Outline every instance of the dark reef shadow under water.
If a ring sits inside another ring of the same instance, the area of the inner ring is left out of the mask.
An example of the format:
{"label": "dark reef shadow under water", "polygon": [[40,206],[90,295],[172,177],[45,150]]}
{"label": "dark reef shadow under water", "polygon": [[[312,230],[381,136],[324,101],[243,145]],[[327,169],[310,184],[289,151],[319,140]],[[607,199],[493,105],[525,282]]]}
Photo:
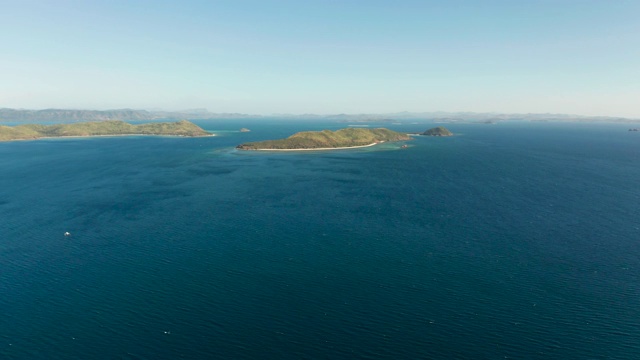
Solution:
{"label": "dark reef shadow under water", "polygon": [[[191,139],[138,137],[45,140],[0,144],[0,354],[3,359],[45,359],[306,358],[413,358],[640,359],[640,187],[640,138],[620,124],[553,124],[503,123],[497,125],[455,124],[446,126],[461,136],[446,138],[416,137],[404,150],[391,143],[362,149],[304,153],[240,152],[232,148],[242,142],[283,137],[299,130],[337,128],[338,123],[281,123],[275,126],[253,120],[243,122],[201,121],[206,130],[225,130],[224,136]],[[429,124],[394,125],[397,131],[417,131]],[[229,132],[240,127],[252,128],[250,133]]]}

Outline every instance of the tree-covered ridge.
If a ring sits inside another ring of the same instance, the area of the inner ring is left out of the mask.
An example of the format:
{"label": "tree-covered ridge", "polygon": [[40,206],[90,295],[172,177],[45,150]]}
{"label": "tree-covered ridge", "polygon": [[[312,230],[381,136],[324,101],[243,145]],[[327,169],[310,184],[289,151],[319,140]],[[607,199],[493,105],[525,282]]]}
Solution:
{"label": "tree-covered ridge", "polygon": [[411,139],[408,135],[389,130],[385,128],[370,129],[358,128],[347,128],[334,131],[327,130],[299,132],[285,139],[273,140],[269,140],[242,144],[237,146],[238,149],[248,150],[283,149],[305,149],[328,148],[335,148],[361,146],[368,145],[380,142],[409,140]]}
{"label": "tree-covered ridge", "polygon": [[110,120],[111,121],[88,122],[68,124],[43,125],[35,124],[12,126],[0,126],[0,141],[34,139],[45,137],[86,136],[131,135],[139,134],[146,135],[161,135],[184,136],[194,137],[197,136],[206,136],[210,134],[198,126],[186,120],[174,122],[151,123],[136,125],[130,124],[122,121]]}
{"label": "tree-covered ridge", "polygon": [[451,136],[454,134],[453,133],[449,131],[449,130],[442,126],[437,126],[439,127],[432,128],[425,131],[422,135],[431,136]]}

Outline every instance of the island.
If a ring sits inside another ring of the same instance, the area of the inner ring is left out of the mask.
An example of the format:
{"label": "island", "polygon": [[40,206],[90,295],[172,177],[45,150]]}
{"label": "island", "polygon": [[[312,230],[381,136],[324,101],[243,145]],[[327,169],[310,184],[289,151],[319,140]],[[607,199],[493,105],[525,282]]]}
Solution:
{"label": "island", "polygon": [[452,135],[454,134],[444,127],[440,126],[433,128],[427,130],[420,135],[429,136],[454,136]]}
{"label": "island", "polygon": [[0,126],[0,141],[27,140],[42,138],[59,137],[80,137],[103,136],[134,135],[163,135],[192,137],[211,136],[213,135],[198,126],[186,120],[174,122],[159,122],[136,125],[117,120],[48,125],[32,124],[13,126]]}
{"label": "island", "polygon": [[407,134],[400,133],[384,128],[369,129],[361,128],[347,128],[334,131],[327,130],[319,131],[308,131],[296,133],[285,139],[273,140],[245,143],[237,146],[236,148],[242,150],[261,150],[284,151],[317,150],[329,150],[346,149],[371,146],[384,142],[412,140]]}
{"label": "island", "polygon": [[238,131],[243,132],[250,132],[251,130],[247,128],[242,128]]}

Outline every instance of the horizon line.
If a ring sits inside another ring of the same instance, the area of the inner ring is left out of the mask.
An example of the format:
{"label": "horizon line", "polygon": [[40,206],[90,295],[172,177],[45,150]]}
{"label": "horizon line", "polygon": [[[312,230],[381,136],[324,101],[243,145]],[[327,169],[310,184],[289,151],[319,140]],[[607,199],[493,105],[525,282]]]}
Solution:
{"label": "horizon line", "polygon": [[151,113],[200,114],[204,114],[221,115],[225,114],[234,115],[243,115],[255,117],[288,116],[316,116],[320,117],[343,116],[371,116],[411,114],[465,114],[470,115],[474,114],[483,115],[527,115],[575,117],[586,118],[610,118],[636,120],[640,120],[640,117],[619,116],[611,115],[586,115],[567,113],[537,112],[511,112],[489,111],[469,111],[465,110],[457,111],[410,111],[406,110],[385,112],[369,112],[349,113],[345,112],[327,113],[313,113],[309,112],[299,113],[285,112],[267,113],[221,112],[217,112],[211,111],[206,108],[193,108],[189,109],[173,110],[138,108],[112,108],[103,110],[87,108],[58,108],[54,107],[42,108],[20,108],[0,107],[0,111],[4,110],[19,111],[86,111],[100,112],[121,111],[143,111]]}

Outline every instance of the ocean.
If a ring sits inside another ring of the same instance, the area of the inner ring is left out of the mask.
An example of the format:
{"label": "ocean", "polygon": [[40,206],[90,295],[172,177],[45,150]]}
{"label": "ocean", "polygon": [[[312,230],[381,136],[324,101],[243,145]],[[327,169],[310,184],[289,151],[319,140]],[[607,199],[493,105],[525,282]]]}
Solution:
{"label": "ocean", "polygon": [[[342,128],[340,122],[247,119],[195,121],[219,136],[203,138],[141,137],[62,138],[0,143],[0,359],[514,359],[640,359],[640,133],[627,131],[629,124],[507,122],[496,124],[445,124],[456,137],[417,137],[406,145],[388,143],[368,148],[323,152],[244,152],[233,149],[242,142],[285,137],[297,131]],[[370,123],[399,131],[419,132],[438,124],[418,121],[400,124]]]}

